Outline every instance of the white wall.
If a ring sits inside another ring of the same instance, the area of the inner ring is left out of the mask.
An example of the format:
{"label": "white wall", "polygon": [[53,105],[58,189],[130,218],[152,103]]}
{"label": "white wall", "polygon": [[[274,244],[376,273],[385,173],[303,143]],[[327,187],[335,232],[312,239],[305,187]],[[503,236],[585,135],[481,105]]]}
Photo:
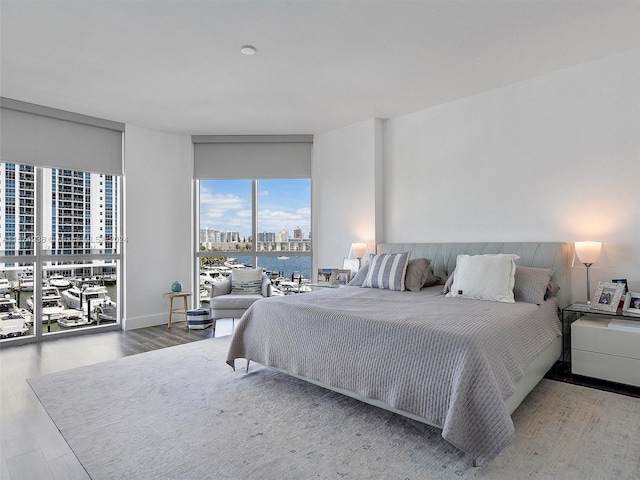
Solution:
{"label": "white wall", "polygon": [[125,135],[125,186],[124,223],[127,240],[124,251],[126,264],[124,284],[125,308],[123,323],[125,330],[167,323],[168,313],[168,300],[162,297],[163,292],[168,292],[174,280],[182,281],[185,289],[192,291],[193,263],[192,204],[192,173],[193,157],[190,136],[179,136],[127,125]]}
{"label": "white wall", "polygon": [[[369,201],[353,203],[351,190],[331,188],[346,185],[341,173],[346,168],[353,174],[352,165],[342,166],[356,158],[356,169],[372,165],[371,137],[365,133],[367,122],[317,136],[314,174],[316,215],[321,212],[314,230],[320,234],[316,251],[320,260],[333,260],[332,248],[348,249],[348,233],[362,227],[371,233],[383,221],[377,242],[558,241],[603,240],[606,254],[592,268],[592,291],[598,282],[627,277],[631,290],[640,293],[640,50],[635,50],[550,74],[384,122],[384,151],[383,186],[371,193],[372,179],[357,180]],[[585,269],[572,269],[573,300],[585,300]],[[383,212],[371,210],[372,196],[384,196]]]}
{"label": "white wall", "polygon": [[[435,241],[555,241],[600,240],[604,242],[606,257],[592,269],[592,285],[615,278],[627,278],[633,291],[640,291],[640,49],[498,89],[455,102],[387,121],[385,127],[385,239],[390,242]],[[584,269],[573,269],[573,299],[580,300],[586,296]]]}
{"label": "white wall", "polygon": [[376,240],[376,225],[381,226],[382,222],[376,222],[376,212],[381,212],[381,208],[375,209],[381,195],[380,181],[381,175],[381,120],[371,119],[341,129],[314,135],[314,154],[312,168],[312,231],[314,255],[313,268],[340,268],[344,257],[349,256],[351,244],[355,242],[364,242],[370,244],[373,251]]}

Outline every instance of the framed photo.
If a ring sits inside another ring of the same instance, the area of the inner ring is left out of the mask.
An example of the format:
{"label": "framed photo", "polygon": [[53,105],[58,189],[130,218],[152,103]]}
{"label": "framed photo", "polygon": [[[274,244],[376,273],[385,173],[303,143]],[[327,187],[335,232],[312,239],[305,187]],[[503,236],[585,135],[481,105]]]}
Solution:
{"label": "framed photo", "polygon": [[623,311],[623,315],[631,316],[640,317],[640,293],[627,292],[624,302]]}
{"label": "framed photo", "polygon": [[623,296],[627,294],[628,290],[627,279],[613,279],[612,282],[615,283],[623,283],[624,285]]}
{"label": "framed photo", "polygon": [[317,280],[316,278],[317,283],[322,283],[329,284],[330,280],[331,280],[331,276],[334,269],[319,268],[317,272]]}
{"label": "framed photo", "polygon": [[360,263],[359,259],[355,258],[344,258],[343,260],[343,264],[342,269],[351,271],[351,276],[353,277],[357,272],[360,267]]}
{"label": "framed photo", "polygon": [[591,301],[590,308],[592,310],[596,310],[605,312],[614,313],[617,311],[625,285],[623,283],[605,282],[600,282]]}
{"label": "framed photo", "polygon": [[351,271],[343,269],[335,269],[331,271],[330,284],[332,285],[343,286],[347,285],[350,280],[351,276]]}

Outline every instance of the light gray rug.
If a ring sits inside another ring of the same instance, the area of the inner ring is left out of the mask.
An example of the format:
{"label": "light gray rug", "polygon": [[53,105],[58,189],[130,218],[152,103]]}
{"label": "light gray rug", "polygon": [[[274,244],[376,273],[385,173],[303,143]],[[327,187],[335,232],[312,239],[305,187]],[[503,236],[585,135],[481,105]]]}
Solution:
{"label": "light gray rug", "polygon": [[497,479],[640,479],[640,399],[608,393],[544,379],[514,414],[516,438],[488,467],[473,468],[470,458],[440,438],[440,431],[254,364],[247,375],[241,367],[235,373],[224,362],[230,339],[223,336],[30,379],[29,383],[92,479],[132,478],[137,479],[412,479],[478,478]]}

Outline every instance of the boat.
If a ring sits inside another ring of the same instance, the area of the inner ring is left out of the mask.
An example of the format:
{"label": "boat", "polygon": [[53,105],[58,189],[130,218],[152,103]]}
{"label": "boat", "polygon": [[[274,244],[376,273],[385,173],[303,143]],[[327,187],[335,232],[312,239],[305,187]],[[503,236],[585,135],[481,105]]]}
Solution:
{"label": "boat", "polygon": [[211,271],[202,271],[199,275],[199,283],[201,286],[218,282],[224,280],[225,277],[219,272]]}
{"label": "boat", "polygon": [[61,275],[51,275],[48,280],[48,284],[53,287],[54,287],[61,289],[71,288],[71,283],[68,279]]}
{"label": "boat", "polygon": [[0,294],[5,294],[10,293],[12,289],[12,285],[10,281],[5,277],[0,277]]}
{"label": "boat", "polygon": [[103,303],[95,308],[92,313],[98,324],[101,322],[113,322],[117,321],[117,310],[115,302],[108,301],[108,302]]}
{"label": "boat", "polygon": [[65,315],[57,319],[57,323],[62,327],[67,328],[84,326],[92,324],[93,322],[91,319],[84,316],[79,313],[75,314],[71,314]]}
{"label": "boat", "polygon": [[[61,297],[57,288],[52,286],[44,286],[42,289],[42,299],[41,312],[43,321],[46,320],[55,320],[60,317],[64,310],[64,307],[61,302]],[[34,310],[34,299],[33,295],[26,300],[27,307],[32,313]]]}
{"label": "boat", "polygon": [[246,265],[242,263],[238,262],[236,258],[229,257],[224,263],[224,267],[225,266],[232,269],[242,268],[246,268]]}
{"label": "boat", "polygon": [[109,296],[106,286],[87,283],[81,285],[79,284],[64,291],[61,295],[65,304],[70,308],[84,312],[87,316],[89,309],[93,312],[95,308],[104,304],[113,303]]}
{"label": "boat", "polygon": [[0,338],[7,338],[21,336],[29,331],[29,322],[31,321],[31,317],[26,310],[18,308],[16,300],[9,297],[8,295],[4,297],[0,298]]}
{"label": "boat", "polygon": [[284,256],[279,256],[277,257],[279,261],[280,260],[287,260],[291,258],[288,256],[286,256],[282,255]]}
{"label": "boat", "polygon": [[34,284],[34,280],[32,275],[24,275],[26,276],[19,277],[17,281],[15,286],[16,290],[25,291],[33,291]]}

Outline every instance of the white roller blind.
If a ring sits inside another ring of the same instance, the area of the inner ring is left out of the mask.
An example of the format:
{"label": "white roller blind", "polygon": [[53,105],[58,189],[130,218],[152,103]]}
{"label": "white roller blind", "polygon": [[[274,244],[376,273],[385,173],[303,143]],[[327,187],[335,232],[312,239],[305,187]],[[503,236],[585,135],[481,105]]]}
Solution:
{"label": "white roller blind", "polygon": [[2,162],[59,168],[119,175],[123,173],[122,160],[122,135],[124,124],[109,121],[9,99],[2,98],[0,105],[0,156]]}
{"label": "white roller blind", "polygon": [[198,179],[241,179],[258,178],[265,179],[310,178],[313,136],[309,135],[258,135],[254,136],[192,136],[192,141],[194,145],[194,176]]}

